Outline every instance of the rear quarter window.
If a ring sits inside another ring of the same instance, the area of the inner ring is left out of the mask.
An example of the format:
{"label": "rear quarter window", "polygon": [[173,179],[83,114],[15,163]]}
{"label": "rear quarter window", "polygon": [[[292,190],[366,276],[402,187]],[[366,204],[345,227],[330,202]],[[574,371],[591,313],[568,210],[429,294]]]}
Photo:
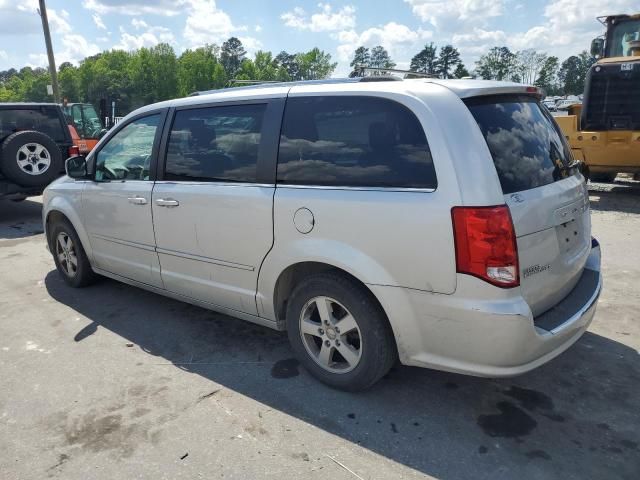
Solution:
{"label": "rear quarter window", "polygon": [[287,100],[280,142],[277,175],[278,182],[288,184],[359,187],[420,188],[434,189],[437,185],[434,167],[424,130],[414,113],[397,102],[382,98],[363,96],[316,96],[310,97],[292,97]]}
{"label": "rear quarter window", "polygon": [[569,149],[557,125],[547,110],[541,107],[535,98],[527,96],[489,96],[467,99],[465,102],[478,124],[493,158],[494,163],[504,194],[523,191],[550,184],[576,173],[577,169],[568,168],[573,161]]}

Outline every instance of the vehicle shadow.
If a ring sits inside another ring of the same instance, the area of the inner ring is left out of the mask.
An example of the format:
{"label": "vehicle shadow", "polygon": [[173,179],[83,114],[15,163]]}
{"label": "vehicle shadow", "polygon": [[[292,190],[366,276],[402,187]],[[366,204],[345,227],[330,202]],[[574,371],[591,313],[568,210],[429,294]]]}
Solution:
{"label": "vehicle shadow", "polygon": [[335,391],[315,381],[295,361],[284,334],[108,280],[83,290],[70,289],[54,270],[45,277],[45,285],[52,298],[66,305],[94,322],[76,333],[75,341],[82,342],[100,327],[108,329],[157,358],[157,364],[168,364],[203,377],[394,461],[434,477],[457,480],[487,478],[634,478],[640,470],[639,434],[640,430],[640,356],[637,351],[611,339],[588,332],[575,346],[547,365],[518,378],[493,380],[398,366],[370,390],[356,395]]}
{"label": "vehicle shadow", "polygon": [[41,213],[42,209],[42,205],[39,201],[27,199],[21,202],[15,202],[7,200],[0,200],[0,239],[19,239],[41,234],[43,233],[42,220]]}
{"label": "vehicle shadow", "polygon": [[619,212],[629,214],[640,214],[640,188],[636,189],[632,194],[630,189],[621,189],[617,191],[615,187],[609,190],[599,191],[590,191],[590,206],[593,211],[604,211]]}

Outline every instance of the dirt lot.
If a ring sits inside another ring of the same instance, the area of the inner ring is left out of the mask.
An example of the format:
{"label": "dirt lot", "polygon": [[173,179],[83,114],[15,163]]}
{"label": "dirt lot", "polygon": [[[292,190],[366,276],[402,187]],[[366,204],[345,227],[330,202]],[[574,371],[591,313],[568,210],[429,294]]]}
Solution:
{"label": "dirt lot", "polygon": [[292,359],[285,335],[107,280],[85,290],[67,289],[55,271],[42,234],[39,200],[0,204],[0,477],[4,480],[54,477],[67,479],[286,478],[379,479],[433,477],[447,479],[639,479],[640,468],[640,183],[619,180],[614,187],[597,185],[592,190],[593,231],[602,244],[605,289],[591,330],[570,350],[538,370],[514,379],[488,380],[398,366],[374,389],[357,395],[335,392],[316,382]]}

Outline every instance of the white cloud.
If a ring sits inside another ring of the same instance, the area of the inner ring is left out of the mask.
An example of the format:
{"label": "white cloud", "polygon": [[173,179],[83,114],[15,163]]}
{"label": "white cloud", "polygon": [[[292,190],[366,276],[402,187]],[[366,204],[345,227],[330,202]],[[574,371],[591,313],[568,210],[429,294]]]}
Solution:
{"label": "white cloud", "polygon": [[92,18],[97,28],[103,30],[107,30],[107,28],[106,26],[99,15],[95,13],[92,16]]}
{"label": "white cloud", "polygon": [[137,18],[133,18],[131,22],[132,26],[137,30],[139,30],[143,28],[148,28],[149,26],[145,21]]}
{"label": "white cloud", "polygon": [[121,36],[119,42],[112,48],[128,51],[135,50],[144,47],[152,47],[160,43],[168,43],[170,44],[175,42],[175,37],[171,30],[165,27],[155,26],[150,28],[145,22],[141,22],[149,28],[140,34],[138,35],[129,33],[122,27],[120,27],[120,32]]}
{"label": "white cloud", "polygon": [[286,26],[301,30],[309,30],[313,32],[334,31],[349,29],[354,28],[356,24],[355,7],[348,5],[335,12],[329,4],[319,3],[320,12],[312,14],[309,18],[305,10],[300,7],[296,7],[291,11],[283,13],[280,18],[283,20]]}
{"label": "white cloud", "polygon": [[588,48],[591,39],[605,32],[603,28],[596,20],[597,16],[613,12],[635,12],[638,6],[637,0],[609,0],[604,11],[602,2],[597,0],[549,0],[544,9],[544,16],[546,20],[541,24],[532,26],[526,31],[510,35],[505,43],[510,49],[517,50],[532,48],[540,50],[559,57],[561,61],[566,58]]}
{"label": "white cloud", "polygon": [[253,37],[247,36],[242,36],[237,38],[239,38],[248,54],[251,55],[257,51],[262,49],[263,45],[261,41]]}
{"label": "white cloud", "polygon": [[406,58],[408,51],[417,51],[423,47],[425,41],[432,37],[432,32],[421,28],[417,30],[412,30],[408,26],[394,22],[390,22],[384,25],[367,29],[359,33],[353,30],[345,30],[333,35],[338,41],[339,45],[337,48],[338,59],[342,62],[350,61],[353,55],[354,50],[360,46],[370,47],[381,45],[388,51],[393,60],[395,57]]}
{"label": "white cloud", "polygon": [[[101,50],[97,45],[88,41],[82,36],[78,34],[68,34],[63,37],[61,41],[63,48],[56,52],[55,58],[58,66],[65,62],[70,62],[76,64],[81,60],[89,56],[99,53]],[[48,59],[46,53],[28,54],[30,66],[37,67],[48,67]]]}
{"label": "white cloud", "polygon": [[85,0],[83,3],[84,8],[94,11],[101,15],[110,14],[115,14],[136,16],[150,14],[164,16],[174,16],[182,13],[186,0],[155,0],[151,2],[147,0]]}
{"label": "white cloud", "polygon": [[2,50],[0,50],[0,60],[8,60],[8,55],[6,51]]}
{"label": "white cloud", "polygon": [[255,25],[254,29],[256,30],[254,31],[258,33],[262,31],[262,26],[258,24],[259,25]]}
{"label": "white cloud", "polygon": [[208,43],[219,43],[232,36],[235,31],[242,31],[243,27],[236,27],[227,13],[217,8],[215,1],[211,0],[191,0],[183,35],[189,46],[201,46]]}
{"label": "white cloud", "polygon": [[428,22],[438,27],[444,28],[448,25],[455,24],[468,21],[474,24],[484,24],[488,19],[502,15],[505,0],[403,0],[410,5],[413,13],[423,21]]}
{"label": "white cloud", "polygon": [[474,28],[472,33],[460,34],[453,34],[452,40],[454,44],[459,44],[461,43],[466,44],[476,42],[480,42],[484,43],[488,42],[498,46],[506,41],[507,35],[501,30],[493,31],[489,31],[478,28]]}
{"label": "white cloud", "polygon": [[458,48],[464,61],[472,68],[474,60],[494,46],[506,46],[514,51],[532,48],[560,57],[560,61],[587,48],[591,39],[603,33],[603,27],[595,20],[596,16],[612,12],[628,12],[637,10],[637,0],[609,0],[604,11],[602,0],[548,0],[539,4],[538,13],[542,10],[544,19],[537,24],[529,21],[530,27],[522,31],[509,31],[510,18],[516,10],[519,17],[523,16],[522,3],[512,4],[510,0],[403,0],[410,5],[416,18],[435,26],[438,46],[451,43]]}

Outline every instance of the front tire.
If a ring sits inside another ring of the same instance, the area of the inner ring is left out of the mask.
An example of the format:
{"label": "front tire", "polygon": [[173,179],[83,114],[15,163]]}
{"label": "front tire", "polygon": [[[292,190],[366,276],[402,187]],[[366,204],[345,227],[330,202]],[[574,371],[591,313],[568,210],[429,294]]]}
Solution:
{"label": "front tire", "polygon": [[393,335],[386,316],[372,294],[363,287],[345,276],[334,273],[324,273],[307,278],[294,289],[288,302],[286,318],[289,340],[296,356],[302,365],[317,379],[334,388],[347,391],[359,391],[369,388],[388,372],[398,357]]}
{"label": "front tire", "polygon": [[93,271],[87,256],[76,232],[72,225],[66,220],[59,220],[52,227],[50,233],[50,241],[51,249],[58,272],[66,283],[75,288],[79,288],[87,286],[95,282],[97,278],[97,274]]}

